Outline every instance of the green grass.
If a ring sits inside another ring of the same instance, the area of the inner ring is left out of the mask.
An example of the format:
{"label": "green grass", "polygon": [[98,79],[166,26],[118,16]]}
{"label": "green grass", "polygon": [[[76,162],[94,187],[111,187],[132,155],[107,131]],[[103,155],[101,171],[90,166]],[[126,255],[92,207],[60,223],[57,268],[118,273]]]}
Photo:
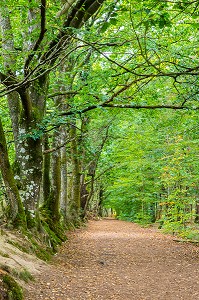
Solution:
{"label": "green grass", "polygon": [[12,272],[13,276],[21,280],[22,280],[27,283],[30,281],[34,281],[34,277],[32,275],[29,271],[25,269],[21,271],[18,271],[14,269],[13,271],[12,269]]}
{"label": "green grass", "polygon": [[7,274],[3,276],[3,282],[7,288],[8,292],[8,299],[11,300],[22,300],[24,299],[23,295],[23,291],[19,284],[9,275],[8,276]]}

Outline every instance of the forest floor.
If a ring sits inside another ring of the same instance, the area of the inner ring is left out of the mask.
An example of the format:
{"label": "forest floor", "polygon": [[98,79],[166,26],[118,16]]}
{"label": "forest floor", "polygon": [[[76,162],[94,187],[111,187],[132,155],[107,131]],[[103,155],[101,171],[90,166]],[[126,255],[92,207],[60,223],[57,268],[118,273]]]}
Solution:
{"label": "forest floor", "polygon": [[132,223],[110,219],[104,219],[97,221],[90,221],[87,227],[69,233],[69,240],[62,245],[58,254],[54,257],[52,262],[48,265],[44,266],[39,275],[36,275],[36,281],[28,284],[26,293],[25,300],[91,300],[102,299],[107,300],[111,299],[118,300],[174,300],[185,299],[183,300],[199,299],[199,247],[192,244],[173,241],[174,237],[169,235],[164,235],[154,228],[142,228],[138,225]]}

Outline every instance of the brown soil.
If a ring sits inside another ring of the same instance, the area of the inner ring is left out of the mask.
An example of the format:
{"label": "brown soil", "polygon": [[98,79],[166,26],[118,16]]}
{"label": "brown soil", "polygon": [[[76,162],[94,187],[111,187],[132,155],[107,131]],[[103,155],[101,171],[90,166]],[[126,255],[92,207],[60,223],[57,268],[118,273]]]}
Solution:
{"label": "brown soil", "polygon": [[50,266],[44,267],[42,272],[37,277],[37,282],[29,284],[25,299],[28,300],[63,300],[94,300],[98,299],[131,300],[177,300],[182,299],[186,300],[199,299],[199,248],[195,245],[184,243],[178,243],[174,241],[172,236],[164,235],[152,228],[144,229],[135,224],[122,221],[105,219],[98,221],[90,221],[88,227],[76,231],[69,234],[69,240],[63,245]]}

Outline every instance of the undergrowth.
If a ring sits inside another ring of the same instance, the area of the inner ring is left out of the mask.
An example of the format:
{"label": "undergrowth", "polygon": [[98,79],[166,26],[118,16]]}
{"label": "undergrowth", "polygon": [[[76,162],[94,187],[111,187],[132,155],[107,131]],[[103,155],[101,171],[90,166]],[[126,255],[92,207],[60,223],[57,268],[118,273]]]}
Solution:
{"label": "undergrowth", "polygon": [[162,230],[165,233],[171,234],[188,240],[189,241],[194,241],[199,243],[199,224],[195,223],[189,224],[185,224],[179,221],[172,222],[170,221],[160,219],[154,223],[150,218],[150,216],[140,217],[138,219],[138,215],[134,218],[130,216],[122,214],[116,218],[118,219],[136,223],[140,225],[142,227],[146,227],[158,225],[158,228]]}
{"label": "undergrowth", "polygon": [[163,232],[172,234],[191,241],[199,242],[199,226],[196,224],[192,224],[186,225],[176,222],[172,222],[174,223],[166,223],[162,225],[162,228]]}
{"label": "undergrowth", "polygon": [[[70,230],[75,227],[71,225],[64,226],[60,223],[54,224],[52,221],[48,220],[48,222],[43,218],[40,223],[40,227],[32,227],[31,229],[23,228],[16,230],[5,229],[5,232],[7,232],[6,242],[17,248],[21,251],[29,254],[34,255],[38,258],[44,261],[49,261],[53,255],[58,251],[58,247],[67,239],[66,235],[66,231]],[[26,269],[20,270],[12,269],[6,265],[4,266],[0,266],[0,269],[5,271],[7,273],[3,277],[3,282],[8,292],[8,300],[23,300],[23,292],[21,286],[14,280],[22,280],[27,283],[31,280],[35,280],[34,279],[30,272]],[[4,257],[9,258],[9,255],[0,250],[0,256]],[[9,232],[11,233],[9,236]]]}
{"label": "undergrowth", "polygon": [[24,281],[24,282],[28,283],[30,281],[34,281],[34,278],[32,274],[26,269],[24,269],[20,271],[14,269],[14,270],[11,271],[11,272],[14,277]]}
{"label": "undergrowth", "polygon": [[3,275],[2,279],[7,289],[8,297],[9,300],[22,300],[24,299],[23,295],[23,291],[19,284],[13,279],[14,278],[7,274],[5,275]]}

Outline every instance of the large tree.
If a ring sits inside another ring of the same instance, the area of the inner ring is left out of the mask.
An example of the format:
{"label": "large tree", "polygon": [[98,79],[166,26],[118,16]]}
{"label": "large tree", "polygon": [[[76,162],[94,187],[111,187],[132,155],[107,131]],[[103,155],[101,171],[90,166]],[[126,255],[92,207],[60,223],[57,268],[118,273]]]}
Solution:
{"label": "large tree", "polygon": [[[3,92],[8,95],[8,100],[15,142],[16,155],[15,168],[15,180],[13,176],[12,181],[17,180],[17,184],[20,192],[20,196],[26,211],[33,216],[39,204],[41,195],[42,169],[43,162],[42,147],[42,135],[35,132],[37,125],[41,123],[45,115],[46,105],[46,100],[49,84],[49,75],[61,61],[66,60],[70,52],[74,51],[74,47],[79,47],[81,46],[73,46],[73,39],[76,35],[78,31],[100,7],[104,1],[103,0],[93,1],[88,0],[68,1],[64,4],[60,1],[56,6],[52,3],[44,0],[40,1],[20,1],[14,6],[12,1],[3,1],[0,14],[1,18],[2,49],[3,63],[2,70],[0,74],[1,82],[4,86]],[[8,178],[4,170],[6,162],[2,156],[1,163],[1,169],[4,175],[4,180],[7,184]]]}

